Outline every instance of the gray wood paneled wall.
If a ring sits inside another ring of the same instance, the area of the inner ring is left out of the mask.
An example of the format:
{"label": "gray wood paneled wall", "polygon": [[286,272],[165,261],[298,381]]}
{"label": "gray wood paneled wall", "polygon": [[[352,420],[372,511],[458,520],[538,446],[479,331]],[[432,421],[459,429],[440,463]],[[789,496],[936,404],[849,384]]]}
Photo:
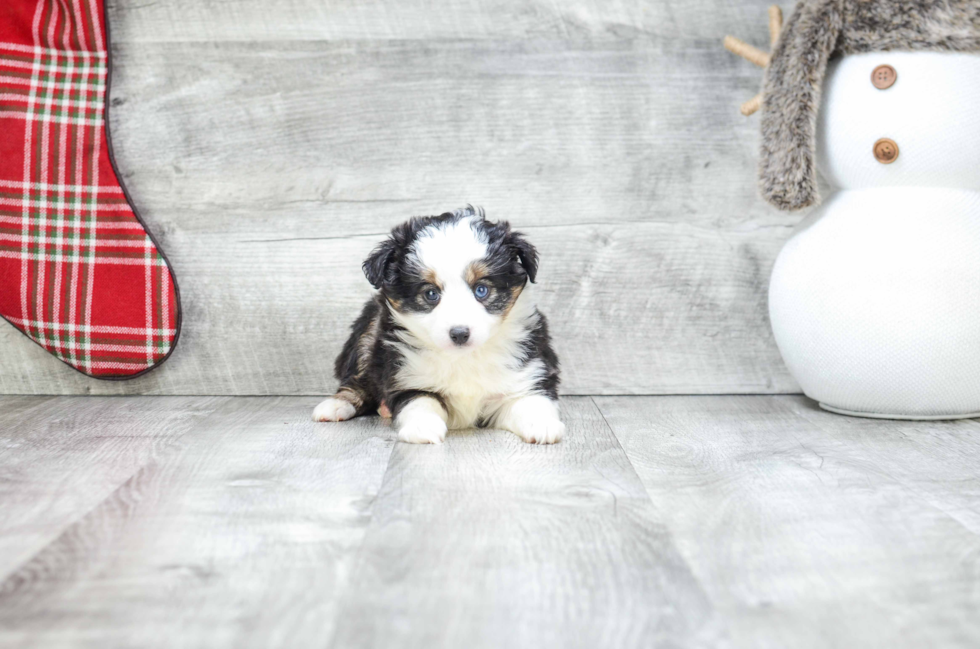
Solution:
{"label": "gray wood paneled wall", "polygon": [[176,268],[186,316],[180,346],[164,367],[132,382],[100,382],[85,378],[54,359],[5,323],[0,326],[0,393],[317,394],[332,390],[331,364],[361,303],[371,293],[359,263],[384,232],[409,215],[438,213],[471,202],[525,231],[543,254],[537,296],[550,321],[563,364],[565,394],[745,393],[798,391],[774,345],[767,320],[766,285],[774,257],[800,218],[765,206],[756,194],[758,119],[740,116],[737,106],[759,90],[761,71],[721,49],[720,39],[730,32],[767,50],[766,0],[663,1],[525,0],[240,0],[174,0],[158,3],[110,0],[114,61],[112,131],[118,162],[133,197]]}

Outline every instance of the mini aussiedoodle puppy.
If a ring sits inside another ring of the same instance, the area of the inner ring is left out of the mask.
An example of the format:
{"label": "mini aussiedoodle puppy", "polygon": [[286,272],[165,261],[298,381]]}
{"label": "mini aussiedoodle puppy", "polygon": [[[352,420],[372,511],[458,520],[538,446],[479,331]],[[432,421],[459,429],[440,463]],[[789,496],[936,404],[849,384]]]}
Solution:
{"label": "mini aussiedoodle puppy", "polygon": [[494,427],[509,430],[529,443],[556,443],[565,431],[557,409],[558,360],[551,347],[546,320],[533,303],[526,283],[535,281],[538,263],[537,250],[505,222],[487,222],[482,209],[470,207],[438,216],[416,217],[394,228],[363,264],[365,275],[378,292],[365,306],[334,366],[340,386],[336,394],[317,405],[313,417],[318,421],[340,421],[373,411],[392,416],[400,440],[413,443],[442,443],[449,428]]}

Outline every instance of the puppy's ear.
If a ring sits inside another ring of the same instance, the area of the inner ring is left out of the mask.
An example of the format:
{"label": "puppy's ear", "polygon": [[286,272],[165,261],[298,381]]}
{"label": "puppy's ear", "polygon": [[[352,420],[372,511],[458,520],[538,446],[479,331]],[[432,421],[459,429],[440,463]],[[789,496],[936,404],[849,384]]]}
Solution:
{"label": "puppy's ear", "polygon": [[[388,277],[391,265],[397,258],[396,252],[406,250],[422,229],[432,222],[434,217],[412,217],[407,221],[392,229],[389,238],[378,245],[372,252],[362,265],[365,275],[374,288],[380,289]],[[391,280],[397,279],[392,275]]]}
{"label": "puppy's ear", "polygon": [[375,289],[380,289],[384,282],[387,270],[394,253],[397,248],[397,244],[393,238],[389,238],[377,246],[363,263],[362,268],[365,275],[368,280]]}
{"label": "puppy's ear", "polygon": [[507,235],[507,244],[516,254],[522,265],[531,283],[534,283],[538,267],[538,254],[536,248],[524,238],[522,234],[514,232]]}

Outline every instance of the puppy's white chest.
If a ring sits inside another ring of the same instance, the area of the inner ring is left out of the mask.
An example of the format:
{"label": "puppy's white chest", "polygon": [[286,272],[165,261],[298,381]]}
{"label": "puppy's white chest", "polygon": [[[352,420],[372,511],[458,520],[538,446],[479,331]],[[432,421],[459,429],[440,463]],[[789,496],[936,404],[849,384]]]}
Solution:
{"label": "puppy's white chest", "polygon": [[473,372],[467,375],[457,374],[457,381],[444,385],[440,391],[446,401],[450,416],[450,427],[455,428],[470,427],[476,425],[481,418],[487,417],[501,406],[508,396],[507,385],[513,383],[513,378],[509,381],[504,378],[503,373],[495,368],[487,368],[488,371],[480,373],[475,367]]}
{"label": "puppy's white chest", "polygon": [[424,390],[438,393],[444,398],[449,411],[449,428],[463,428],[475,426],[481,419],[489,418],[508,400],[529,393],[542,370],[540,361],[534,361],[523,366],[512,356],[489,353],[479,351],[470,354],[448,353],[434,351],[414,352],[405,355],[403,365],[398,375],[398,382],[403,388]]}

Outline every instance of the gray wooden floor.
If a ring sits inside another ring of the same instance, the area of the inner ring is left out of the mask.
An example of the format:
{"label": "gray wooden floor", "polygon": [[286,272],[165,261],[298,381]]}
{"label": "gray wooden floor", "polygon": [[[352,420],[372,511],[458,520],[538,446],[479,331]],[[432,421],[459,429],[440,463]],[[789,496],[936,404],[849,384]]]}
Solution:
{"label": "gray wooden floor", "polygon": [[980,637],[980,422],[902,423],[843,418],[822,412],[801,396],[733,397],[575,397],[562,400],[569,436],[556,447],[531,446],[499,431],[459,432],[438,447],[395,444],[393,430],[376,417],[340,424],[315,424],[308,419],[316,399],[303,397],[0,397],[0,646],[630,647],[671,646],[802,647],[979,646]]}

